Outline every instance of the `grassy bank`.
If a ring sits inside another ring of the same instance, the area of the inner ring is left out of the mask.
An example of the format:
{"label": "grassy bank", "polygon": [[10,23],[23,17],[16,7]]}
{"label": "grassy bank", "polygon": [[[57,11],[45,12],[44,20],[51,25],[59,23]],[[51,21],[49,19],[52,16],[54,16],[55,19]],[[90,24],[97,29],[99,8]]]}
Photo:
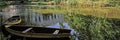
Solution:
{"label": "grassy bank", "polygon": [[119,31],[120,28],[117,27],[117,29],[115,25],[112,25],[116,23],[112,23],[112,20],[109,20],[105,18],[100,18],[88,15],[84,15],[78,14],[73,13],[72,15],[68,15],[64,16],[66,17],[66,20],[72,28],[76,30],[79,34],[79,39],[84,40],[120,40],[119,37],[120,39],[119,35],[120,37],[120,29]]}

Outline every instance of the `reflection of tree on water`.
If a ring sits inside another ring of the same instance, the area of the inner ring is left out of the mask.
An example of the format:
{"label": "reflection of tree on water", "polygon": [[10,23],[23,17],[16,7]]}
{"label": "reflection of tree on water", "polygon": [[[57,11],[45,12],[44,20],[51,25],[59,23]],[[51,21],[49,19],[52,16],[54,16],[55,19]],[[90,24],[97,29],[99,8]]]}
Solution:
{"label": "reflection of tree on water", "polygon": [[48,20],[49,18],[49,14],[44,14],[46,15],[43,15],[44,20]]}
{"label": "reflection of tree on water", "polygon": [[[62,14],[55,14],[51,13],[47,14],[42,14],[37,12],[31,11],[28,10],[30,9],[34,9],[35,8],[36,10],[36,7],[29,6],[25,5],[10,5],[12,6],[7,7],[5,11],[6,13],[7,14],[11,14],[9,15],[4,16],[7,18],[8,18],[15,15],[20,15],[22,17],[23,21],[22,25],[38,25],[39,26],[44,25],[48,25],[56,23],[62,21],[63,17]],[[8,9],[10,10],[7,10]],[[9,17],[6,17],[7,16]]]}

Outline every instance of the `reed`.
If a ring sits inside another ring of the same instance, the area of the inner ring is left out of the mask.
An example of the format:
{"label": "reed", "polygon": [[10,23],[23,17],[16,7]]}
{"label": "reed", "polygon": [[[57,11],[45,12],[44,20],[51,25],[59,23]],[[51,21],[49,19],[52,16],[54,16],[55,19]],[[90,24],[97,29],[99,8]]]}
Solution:
{"label": "reed", "polygon": [[120,33],[120,31],[115,29],[114,30],[114,26],[112,26],[112,23],[108,21],[107,22],[107,18],[96,17],[88,15],[82,15],[77,13],[73,13],[70,15],[66,15],[65,18],[71,27],[71,28],[75,29],[75,32],[76,30],[79,35],[79,39],[82,40],[116,40],[120,39],[115,36],[117,34],[120,35],[117,33]]}

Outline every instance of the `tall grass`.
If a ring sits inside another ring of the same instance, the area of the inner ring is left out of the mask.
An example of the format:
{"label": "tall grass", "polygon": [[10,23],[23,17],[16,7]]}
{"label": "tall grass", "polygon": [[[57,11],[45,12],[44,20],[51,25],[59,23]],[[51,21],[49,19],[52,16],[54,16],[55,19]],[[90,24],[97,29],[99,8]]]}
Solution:
{"label": "tall grass", "polygon": [[76,13],[72,13],[70,16],[68,15],[65,16],[67,21],[72,28],[76,30],[74,31],[77,31],[79,34],[79,39],[82,40],[119,40],[114,36],[119,32],[120,32],[119,30],[114,30],[112,24],[109,22],[108,22],[106,18],[100,18],[87,15],[87,16]]}

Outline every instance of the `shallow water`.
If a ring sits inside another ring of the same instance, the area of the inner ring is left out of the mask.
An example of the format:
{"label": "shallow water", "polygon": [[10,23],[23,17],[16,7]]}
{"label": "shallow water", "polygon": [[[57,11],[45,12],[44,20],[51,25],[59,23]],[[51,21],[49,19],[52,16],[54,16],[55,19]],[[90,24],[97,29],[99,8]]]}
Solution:
{"label": "shallow water", "polygon": [[46,14],[40,13],[33,11],[28,10],[31,9],[35,9],[43,7],[47,7],[45,6],[39,6],[33,5],[35,6],[27,5],[11,5],[3,9],[3,12],[0,12],[3,17],[3,20],[5,20],[13,16],[17,15],[21,16],[21,17],[23,21],[21,22],[24,22],[20,24],[25,25],[31,25],[42,26],[51,25],[56,23],[61,22],[63,21],[64,15],[62,14],[58,14],[52,13]]}

